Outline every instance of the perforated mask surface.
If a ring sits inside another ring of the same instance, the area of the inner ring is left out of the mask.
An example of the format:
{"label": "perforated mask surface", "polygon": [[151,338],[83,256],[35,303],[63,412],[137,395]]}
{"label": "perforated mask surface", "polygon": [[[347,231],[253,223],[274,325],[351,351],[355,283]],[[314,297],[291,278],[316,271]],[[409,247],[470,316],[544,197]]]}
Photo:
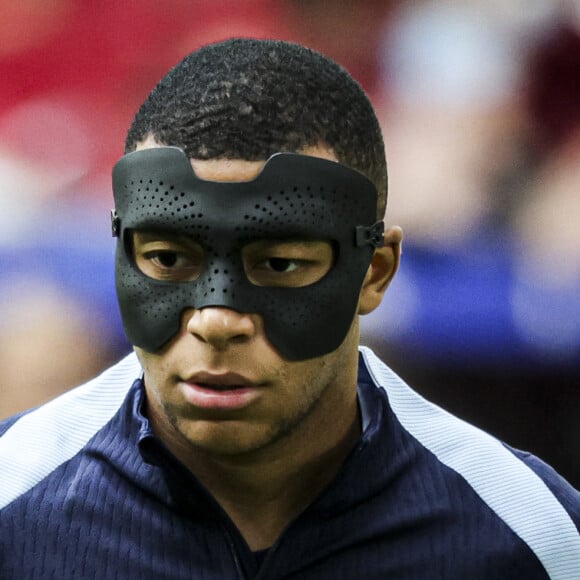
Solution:
{"label": "perforated mask surface", "polygon": [[[234,183],[206,181],[197,177],[185,153],[179,148],[161,147],[126,154],[115,166],[113,174],[115,205],[115,233],[119,235],[116,259],[116,286],[125,332],[132,343],[150,352],[156,352],[178,332],[183,310],[219,306],[262,315],[266,337],[286,359],[299,360],[320,356],[336,349],[344,339],[355,315],[360,289],[374,250],[373,243],[357,241],[357,226],[371,227],[375,221],[377,197],[374,185],[360,173],[338,163],[305,155],[282,153],[272,156],[254,180]],[[247,279],[240,250],[250,242],[262,239],[294,239],[332,240],[336,253],[334,265],[323,278],[313,284],[297,288],[256,286]],[[132,230],[155,230],[188,236],[203,246],[206,256],[203,272],[196,280],[189,282],[160,281],[145,276],[135,265],[129,244]]]}

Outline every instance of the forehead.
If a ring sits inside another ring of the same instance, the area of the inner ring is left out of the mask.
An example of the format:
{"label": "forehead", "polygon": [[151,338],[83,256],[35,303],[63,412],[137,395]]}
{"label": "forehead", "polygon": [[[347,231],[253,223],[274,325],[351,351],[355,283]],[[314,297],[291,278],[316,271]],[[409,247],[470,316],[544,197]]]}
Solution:
{"label": "forehead", "polygon": [[[266,160],[262,160],[252,161],[240,159],[190,159],[190,162],[197,176],[201,179],[209,181],[222,182],[237,182],[250,181],[256,178],[264,167]],[[338,160],[335,154],[331,148],[323,145],[307,146],[296,153],[301,154],[337,162]],[[159,148],[164,146],[156,141],[153,137],[149,136],[136,146],[136,151]]]}

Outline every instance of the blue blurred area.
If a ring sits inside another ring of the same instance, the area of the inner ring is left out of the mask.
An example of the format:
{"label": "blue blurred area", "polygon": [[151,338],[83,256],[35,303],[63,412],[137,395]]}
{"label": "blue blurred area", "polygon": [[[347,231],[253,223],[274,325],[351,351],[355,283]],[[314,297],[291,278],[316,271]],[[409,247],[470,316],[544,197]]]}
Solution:
{"label": "blue blurred area", "polygon": [[[401,267],[379,311],[363,318],[363,337],[409,350],[424,364],[451,365],[505,366],[529,369],[556,365],[574,367],[580,353],[580,287],[564,288],[557,292],[545,286],[538,286],[518,276],[517,257],[505,236],[483,231],[447,252],[405,243]],[[117,306],[114,285],[114,240],[108,237],[105,219],[99,232],[93,227],[80,227],[82,218],[70,216],[49,226],[40,244],[20,245],[16,247],[0,247],[0,293],[15,280],[28,279],[30,286],[51,282],[92,307],[106,323],[111,347],[123,354],[130,348],[125,340]]]}
{"label": "blue blurred area", "polygon": [[401,267],[387,294],[385,301],[377,313],[363,319],[363,336],[375,342],[381,340],[401,348],[409,348],[425,363],[449,365],[508,366],[528,369],[553,365],[575,367],[580,353],[580,337],[578,332],[561,334],[560,327],[563,319],[577,330],[580,326],[580,287],[555,292],[518,278],[517,256],[503,236],[483,233],[448,252],[405,244]]}
{"label": "blue blurred area", "polygon": [[[88,220],[86,214],[67,211],[41,222],[29,237],[30,242],[9,246],[0,246],[0,305],[10,309],[9,301],[13,298],[11,288],[27,286],[31,289],[38,288],[39,299],[45,286],[53,286],[62,290],[64,296],[74,297],[76,302],[86,305],[93,315],[100,318],[94,322],[101,328],[106,328],[108,345],[107,349],[113,358],[129,351],[130,347],[125,338],[116,301],[114,281],[114,240],[107,237],[106,219],[97,221],[102,230],[97,230],[93,215]],[[36,304],[30,303],[30,310],[34,310]]]}

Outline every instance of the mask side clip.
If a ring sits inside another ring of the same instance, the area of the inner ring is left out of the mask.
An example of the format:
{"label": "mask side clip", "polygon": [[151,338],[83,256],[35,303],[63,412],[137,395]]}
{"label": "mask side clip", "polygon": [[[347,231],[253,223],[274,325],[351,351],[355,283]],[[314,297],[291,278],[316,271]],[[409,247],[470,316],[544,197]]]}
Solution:
{"label": "mask side clip", "polygon": [[382,247],[384,243],[384,221],[380,221],[370,226],[357,226],[355,233],[355,243],[356,247],[362,247],[368,244],[374,247]]}
{"label": "mask side clip", "polygon": [[112,237],[119,237],[121,227],[121,223],[120,219],[117,214],[116,210],[112,209],[114,210],[111,210],[111,229]]}

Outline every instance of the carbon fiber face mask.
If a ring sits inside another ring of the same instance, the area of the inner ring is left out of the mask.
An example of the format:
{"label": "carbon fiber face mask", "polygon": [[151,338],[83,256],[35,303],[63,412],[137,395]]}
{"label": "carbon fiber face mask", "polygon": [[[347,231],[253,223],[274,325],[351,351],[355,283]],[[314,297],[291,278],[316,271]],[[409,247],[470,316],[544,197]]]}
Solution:
{"label": "carbon fiber face mask", "polygon": [[[335,350],[345,338],[355,315],[361,286],[375,248],[383,245],[383,222],[375,222],[377,194],[373,183],[358,172],[336,162],[305,155],[281,153],[272,156],[254,180],[234,183],[206,181],[197,177],[186,154],[179,148],[161,147],[126,154],[116,165],[113,174],[115,209],[112,214],[113,235],[119,238],[116,256],[116,286],[124,328],[131,343],[150,352],[157,352],[178,333],[184,309],[215,306],[226,307],[239,312],[262,315],[266,337],[284,358],[291,360],[302,360],[320,356]],[[242,249],[247,243],[265,239],[281,240],[304,239],[331,241],[336,255],[330,271],[313,284],[296,288],[257,286],[248,281],[242,259]],[[133,231],[156,231],[190,237],[204,248],[203,272],[193,282],[161,281],[148,277],[139,270],[132,255],[131,242]]]}

